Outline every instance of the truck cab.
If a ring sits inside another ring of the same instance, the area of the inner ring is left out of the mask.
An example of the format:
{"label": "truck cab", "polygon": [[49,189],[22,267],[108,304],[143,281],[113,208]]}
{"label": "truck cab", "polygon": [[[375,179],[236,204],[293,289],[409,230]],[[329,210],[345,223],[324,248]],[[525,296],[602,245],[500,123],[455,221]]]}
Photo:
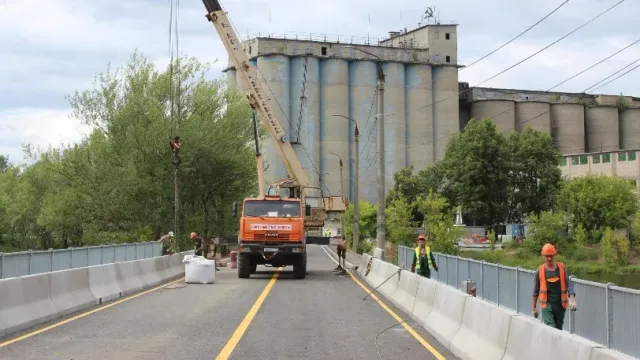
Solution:
{"label": "truck cab", "polygon": [[[247,278],[256,271],[257,264],[276,267],[293,266],[294,278],[304,278],[306,274],[306,241],[304,221],[306,216],[310,215],[311,209],[310,205],[303,205],[299,198],[284,198],[279,195],[268,195],[263,198],[248,198],[243,201],[241,212],[238,240],[238,274],[240,278]],[[234,203],[234,216],[237,216],[237,203]]]}

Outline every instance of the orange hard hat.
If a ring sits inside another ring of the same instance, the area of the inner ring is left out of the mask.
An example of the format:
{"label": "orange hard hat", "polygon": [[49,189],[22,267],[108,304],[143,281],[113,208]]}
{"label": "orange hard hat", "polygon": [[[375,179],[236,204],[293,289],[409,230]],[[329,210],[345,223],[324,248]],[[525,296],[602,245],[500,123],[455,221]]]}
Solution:
{"label": "orange hard hat", "polygon": [[418,236],[418,240],[426,240],[425,236],[422,234]]}
{"label": "orange hard hat", "polygon": [[197,236],[196,232],[191,232],[190,237],[192,239],[196,237]]}
{"label": "orange hard hat", "polygon": [[554,255],[557,253],[555,248],[552,244],[548,243],[546,243],[542,248],[541,254],[546,256],[549,255]]}

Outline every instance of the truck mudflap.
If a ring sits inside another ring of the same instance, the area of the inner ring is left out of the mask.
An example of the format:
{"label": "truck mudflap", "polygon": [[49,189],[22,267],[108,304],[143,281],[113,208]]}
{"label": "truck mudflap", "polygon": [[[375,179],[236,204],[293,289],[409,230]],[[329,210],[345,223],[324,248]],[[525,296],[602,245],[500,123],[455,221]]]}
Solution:
{"label": "truck mudflap", "polygon": [[323,245],[330,245],[331,237],[317,236],[306,236],[306,244]]}

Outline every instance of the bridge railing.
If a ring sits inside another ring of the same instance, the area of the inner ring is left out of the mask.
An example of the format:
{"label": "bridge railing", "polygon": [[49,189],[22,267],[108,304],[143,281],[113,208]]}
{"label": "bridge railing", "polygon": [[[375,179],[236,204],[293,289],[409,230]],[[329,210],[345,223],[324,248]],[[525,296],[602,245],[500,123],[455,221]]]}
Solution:
{"label": "bridge railing", "polygon": [[54,250],[11,252],[13,253],[0,253],[0,279],[15,277],[90,266],[143,259],[160,256],[162,245],[159,241],[146,242],[71,248]]}
{"label": "bridge railing", "polygon": [[[576,297],[578,308],[576,312],[567,311],[565,317],[564,330],[608,347],[635,357],[640,357],[640,291],[633,289],[616,286],[612,283],[603,284],[572,277],[571,278],[575,285]],[[531,317],[531,308],[535,271],[443,254],[433,253],[439,269],[431,272],[431,278],[457,288],[466,280],[472,280],[476,285],[476,296],[500,306]],[[414,250],[404,246],[398,246],[398,266],[405,269],[411,269]]]}

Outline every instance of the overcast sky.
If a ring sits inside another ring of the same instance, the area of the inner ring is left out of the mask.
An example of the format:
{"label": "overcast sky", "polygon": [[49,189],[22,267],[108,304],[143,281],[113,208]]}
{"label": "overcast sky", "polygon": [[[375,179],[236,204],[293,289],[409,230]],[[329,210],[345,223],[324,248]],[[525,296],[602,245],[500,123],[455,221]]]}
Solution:
{"label": "overcast sky", "polygon": [[[44,146],[79,140],[87,130],[76,120],[69,118],[70,109],[64,95],[91,87],[94,75],[105,70],[109,61],[115,66],[123,65],[135,47],[162,66],[167,64],[169,53],[168,36],[169,1],[137,0],[109,0],[97,2],[82,0],[0,0],[0,47],[2,51],[0,73],[0,154],[8,154],[12,162],[23,162],[21,144],[28,143]],[[435,6],[442,22],[458,23],[458,47],[460,64],[468,64],[496,48],[534,23],[564,1],[560,0],[487,0],[483,1],[439,0],[422,1],[406,0],[397,2],[360,0],[227,0],[222,3],[241,35],[264,33],[305,33],[378,38],[386,37],[390,30],[416,27],[427,6]],[[640,3],[636,0],[627,0],[591,24],[528,61],[480,86],[545,90],[640,38],[636,17],[640,12]],[[564,7],[524,36],[485,60],[460,72],[460,79],[474,86],[559,38],[620,0],[570,0]],[[219,59],[218,70],[226,63],[227,55],[213,27],[204,17],[204,6],[200,0],[182,0],[180,4],[180,50],[207,62]],[[579,92],[640,57],[640,43],[555,90]],[[640,96],[640,69],[602,88],[596,92]],[[390,11],[389,4],[400,7]]]}

